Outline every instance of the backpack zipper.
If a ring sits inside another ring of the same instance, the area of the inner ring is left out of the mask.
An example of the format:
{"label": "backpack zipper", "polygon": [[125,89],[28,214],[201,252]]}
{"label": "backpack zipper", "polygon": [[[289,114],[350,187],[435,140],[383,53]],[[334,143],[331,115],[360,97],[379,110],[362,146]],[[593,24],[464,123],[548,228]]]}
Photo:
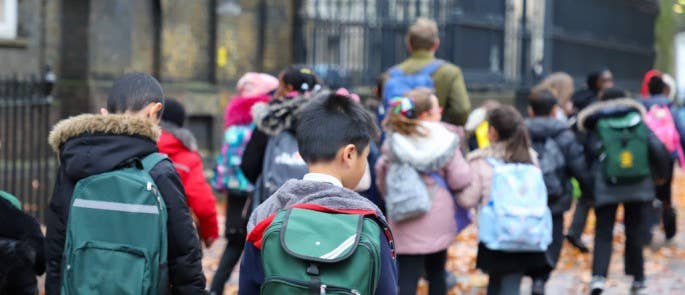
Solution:
{"label": "backpack zipper", "polygon": [[[341,292],[346,294],[355,295],[360,295],[359,291],[353,289],[342,287],[327,285],[323,283],[320,287],[320,294],[323,295],[328,294],[327,291],[336,292]],[[279,276],[275,276],[266,280],[265,282],[279,282],[299,286],[305,288],[309,288],[309,282]]]}

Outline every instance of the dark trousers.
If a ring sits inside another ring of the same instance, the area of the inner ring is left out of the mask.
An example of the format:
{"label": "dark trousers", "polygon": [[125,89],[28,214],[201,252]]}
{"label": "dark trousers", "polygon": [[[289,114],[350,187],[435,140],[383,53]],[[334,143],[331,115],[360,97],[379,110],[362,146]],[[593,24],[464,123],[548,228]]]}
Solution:
{"label": "dark trousers", "polygon": [[676,214],[672,204],[672,191],[673,173],[674,167],[672,162],[666,174],[667,176],[663,184],[655,186],[655,193],[656,197],[661,203],[660,213],[660,216],[653,216],[654,221],[652,225],[658,227],[659,221],[663,222],[664,230],[665,234],[668,239],[672,238],[676,233]]}
{"label": "dark trousers", "polygon": [[542,280],[547,281],[549,278],[552,271],[555,267],[559,259],[563,244],[564,238],[563,230],[564,226],[563,212],[562,214],[552,215],[552,242],[549,246],[546,252],[546,257],[550,263],[551,267],[546,268],[529,272],[526,274],[534,280]]}
{"label": "dark trousers", "polygon": [[568,230],[567,234],[572,237],[579,239],[581,236],[585,228],[588,214],[590,209],[592,205],[590,198],[587,196],[583,196],[577,200],[571,224]]}
{"label": "dark trousers", "polygon": [[419,279],[424,273],[429,283],[429,295],[443,295],[447,294],[445,276],[445,265],[447,257],[447,251],[443,250],[432,254],[416,255],[398,255],[399,269],[399,281],[400,295],[415,295]]}
{"label": "dark trousers", "polygon": [[[623,204],[624,210],[624,220],[626,240],[625,241],[625,273],[634,276],[635,280],[644,280],[644,265],[643,248],[644,244],[642,232],[645,219],[645,207],[650,205],[648,202],[629,202]],[[618,205],[608,205],[595,208],[596,222],[596,228],[592,272],[593,276],[601,276],[606,277],[608,272],[612,251],[613,231],[616,213]]]}
{"label": "dark trousers", "polygon": [[225,284],[228,280],[235,266],[239,260],[243,251],[246,237],[246,225],[247,219],[245,210],[245,203],[249,196],[237,196],[234,194],[228,198],[226,217],[226,232],[227,244],[220,261],[219,266],[213,278],[211,286],[211,293],[219,295],[223,294]]}
{"label": "dark trousers", "polygon": [[520,286],[523,275],[523,273],[490,273],[489,278],[487,290],[487,295],[520,295]]}

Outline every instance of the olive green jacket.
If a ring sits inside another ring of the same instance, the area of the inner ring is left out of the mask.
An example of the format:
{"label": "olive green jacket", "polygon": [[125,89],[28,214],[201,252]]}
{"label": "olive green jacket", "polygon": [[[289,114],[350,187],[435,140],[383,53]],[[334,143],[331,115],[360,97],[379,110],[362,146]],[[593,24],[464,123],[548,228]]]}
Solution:
{"label": "olive green jacket", "polygon": [[[453,64],[445,62],[432,76],[435,86],[435,91],[439,101],[440,106],[444,108],[442,121],[455,125],[462,126],[465,122],[471,109],[471,104],[469,99],[461,69]],[[406,73],[413,73],[417,72],[435,60],[434,52],[425,50],[418,50],[413,52],[409,58],[399,64],[399,68]],[[387,79],[387,72],[384,76],[384,80]]]}

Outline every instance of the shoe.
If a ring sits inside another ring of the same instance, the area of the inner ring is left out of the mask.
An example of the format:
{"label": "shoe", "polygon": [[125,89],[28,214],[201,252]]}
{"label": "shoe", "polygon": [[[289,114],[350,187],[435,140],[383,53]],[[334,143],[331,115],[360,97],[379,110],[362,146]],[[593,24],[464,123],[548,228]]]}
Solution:
{"label": "shoe", "polygon": [[663,226],[666,239],[666,240],[670,240],[676,235],[677,229],[677,216],[675,210],[672,208],[664,208],[664,211],[662,216],[663,222]]}
{"label": "shoe", "polygon": [[545,293],[545,286],[546,282],[544,280],[540,279],[534,279],[533,282],[531,290],[531,294],[534,295],[544,295]]}
{"label": "shoe", "polygon": [[576,248],[582,253],[588,253],[589,251],[588,247],[585,245],[579,237],[575,237],[568,235],[566,235],[566,239],[570,244]]}
{"label": "shoe", "polygon": [[602,294],[603,291],[605,286],[606,278],[601,276],[593,276],[591,281],[590,284],[591,295],[598,295]]}
{"label": "shoe", "polygon": [[630,289],[630,294],[633,295],[644,295],[648,294],[646,285],[644,281],[634,281]]}

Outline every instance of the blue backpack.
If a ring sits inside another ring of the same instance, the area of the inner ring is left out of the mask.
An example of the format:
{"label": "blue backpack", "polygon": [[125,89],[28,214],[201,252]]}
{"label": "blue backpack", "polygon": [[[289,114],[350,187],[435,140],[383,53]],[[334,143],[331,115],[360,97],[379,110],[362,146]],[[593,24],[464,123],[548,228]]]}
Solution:
{"label": "blue backpack", "polygon": [[490,198],[489,202],[482,207],[478,219],[478,233],[479,241],[485,244],[488,249],[510,252],[544,252],[552,240],[552,228],[551,213],[547,204],[547,192],[541,170],[533,165],[525,164],[515,164],[505,163],[500,160],[489,158],[488,162],[494,167]]}
{"label": "blue backpack", "polygon": [[440,60],[435,60],[427,65],[416,73],[409,74],[404,72],[397,65],[388,71],[389,77],[385,83],[383,91],[383,104],[380,105],[378,112],[378,117],[381,122],[384,119],[387,108],[391,99],[403,96],[408,92],[419,87],[426,87],[434,90],[434,82],[431,76],[438,68],[444,64],[444,61]]}
{"label": "blue backpack", "polygon": [[242,157],[246,146],[250,139],[255,127],[254,123],[247,125],[235,125],[227,128],[224,134],[224,138],[220,153],[217,159],[214,171],[214,176],[211,182],[214,189],[223,192],[235,191],[240,192],[253,192],[253,186],[244,174],[240,166],[242,162]]}

